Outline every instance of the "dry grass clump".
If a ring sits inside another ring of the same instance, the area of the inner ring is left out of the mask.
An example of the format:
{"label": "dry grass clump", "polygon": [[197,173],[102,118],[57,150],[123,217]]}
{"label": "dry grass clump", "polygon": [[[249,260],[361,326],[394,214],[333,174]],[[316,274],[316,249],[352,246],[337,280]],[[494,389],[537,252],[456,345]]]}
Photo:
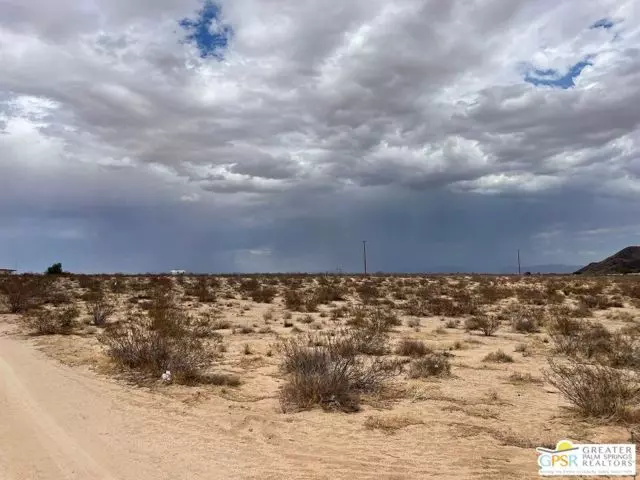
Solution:
{"label": "dry grass clump", "polygon": [[483,358],[483,362],[506,363],[513,363],[515,359],[509,355],[502,350],[497,350],[496,352],[492,352],[488,354]]}
{"label": "dry grass clump", "polygon": [[421,320],[418,318],[412,318],[407,320],[406,325],[411,328],[419,328],[421,325]]}
{"label": "dry grass clump", "polygon": [[417,357],[421,357],[434,352],[423,342],[419,340],[409,339],[405,338],[400,341],[396,348],[395,353],[402,356]]}
{"label": "dry grass clump", "polygon": [[542,384],[543,380],[539,378],[535,377],[529,373],[513,372],[508,378],[509,383],[516,384]]}
{"label": "dry grass clump", "polygon": [[563,364],[550,360],[550,370],[545,373],[547,380],[562,393],[564,397],[582,412],[585,416],[610,418],[614,417],[623,418],[628,414],[629,407],[636,407],[640,398],[640,384],[636,375],[601,365],[591,365],[572,361],[567,364]]}
{"label": "dry grass clump", "polygon": [[459,324],[459,320],[455,319],[450,319],[445,322],[445,327],[450,329],[454,329],[458,328]]}
{"label": "dry grass clump", "polygon": [[515,331],[521,333],[535,333],[539,331],[539,323],[531,311],[526,310],[522,310],[517,312],[512,319],[512,326]]}
{"label": "dry grass clump", "polygon": [[76,307],[69,307],[59,310],[40,309],[30,312],[23,317],[23,323],[37,335],[70,334],[75,326],[80,313]]}
{"label": "dry grass clump", "polygon": [[209,323],[209,327],[213,330],[220,330],[229,329],[233,328],[233,324],[231,321],[223,319],[215,319]]}
{"label": "dry grass clump", "polygon": [[446,376],[450,375],[451,367],[448,356],[444,353],[431,353],[423,357],[412,361],[409,367],[408,377],[413,379],[420,378],[425,378],[435,376]]}
{"label": "dry grass clump", "polygon": [[465,329],[468,331],[479,330],[486,336],[491,336],[497,331],[500,326],[500,321],[498,318],[486,315],[480,315],[469,318],[465,322]]}
{"label": "dry grass clump", "polygon": [[242,334],[248,334],[255,333],[255,329],[249,326],[245,325],[241,326],[232,328],[232,333],[235,334],[237,333]]}
{"label": "dry grass clump", "polygon": [[242,384],[240,377],[231,374],[215,373],[206,373],[199,376],[198,379],[199,383],[218,386],[223,386],[236,387]]}
{"label": "dry grass clump", "polygon": [[94,325],[101,327],[105,325],[110,317],[114,314],[116,310],[114,305],[101,293],[93,293],[87,302],[88,309]]}
{"label": "dry grass clump", "polygon": [[288,377],[280,392],[280,402],[284,411],[295,409],[307,409],[317,405],[326,410],[335,410],[350,412],[359,410],[360,394],[379,391],[386,380],[397,373],[400,367],[398,363],[364,359],[357,356],[354,340],[349,335],[339,334],[334,336],[323,335],[307,338],[301,337],[282,340],[278,347],[284,358],[281,367]]}
{"label": "dry grass clump", "polygon": [[380,430],[390,434],[412,425],[417,425],[425,423],[422,420],[412,417],[404,415],[376,415],[367,417],[364,423],[365,428],[372,430]]}

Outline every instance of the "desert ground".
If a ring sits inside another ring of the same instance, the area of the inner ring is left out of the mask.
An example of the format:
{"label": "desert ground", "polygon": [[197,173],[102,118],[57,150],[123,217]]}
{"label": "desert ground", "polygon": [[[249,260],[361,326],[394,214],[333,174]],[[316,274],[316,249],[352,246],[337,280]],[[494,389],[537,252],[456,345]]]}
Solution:
{"label": "desert ground", "polygon": [[215,276],[29,275],[0,278],[0,478],[9,480],[110,479],[126,480],[195,479],[538,479],[535,446],[554,447],[557,441],[627,443],[639,436],[640,278],[635,276],[355,276],[289,275]]}

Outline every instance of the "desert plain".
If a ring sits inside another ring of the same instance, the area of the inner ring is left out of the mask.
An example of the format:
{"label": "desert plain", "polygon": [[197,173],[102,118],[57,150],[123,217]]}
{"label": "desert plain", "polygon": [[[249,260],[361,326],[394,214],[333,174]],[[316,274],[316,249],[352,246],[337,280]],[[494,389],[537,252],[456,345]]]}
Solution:
{"label": "desert plain", "polygon": [[640,367],[640,276],[428,276],[422,275],[183,275],[24,275],[0,277],[0,479],[14,480],[335,479],[538,479],[535,448],[568,439],[578,443],[628,443],[640,435],[640,395],[637,378]]}

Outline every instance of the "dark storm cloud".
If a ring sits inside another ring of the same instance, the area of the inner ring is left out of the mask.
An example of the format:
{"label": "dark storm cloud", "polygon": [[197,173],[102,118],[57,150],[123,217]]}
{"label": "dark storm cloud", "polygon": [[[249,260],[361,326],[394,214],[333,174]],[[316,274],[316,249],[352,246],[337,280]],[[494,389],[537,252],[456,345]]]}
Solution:
{"label": "dark storm cloud", "polygon": [[[366,236],[380,270],[418,269],[445,264],[483,270],[507,262],[504,252],[528,248],[536,263],[581,263],[625,240],[633,242],[629,223],[639,191],[640,31],[634,2],[598,1],[576,8],[575,2],[479,0],[462,4],[451,2],[352,0],[345,2],[226,0],[208,6],[195,0],[51,2],[29,0],[0,4],[0,217],[4,231],[0,246],[14,245],[27,264],[43,261],[27,253],[36,248],[41,256],[64,254],[77,269],[155,270],[180,264],[192,270],[285,270],[357,268],[352,252]],[[215,42],[216,58],[207,58],[201,49]],[[527,72],[536,72],[539,82],[527,83]],[[575,234],[581,249],[567,248]]]}

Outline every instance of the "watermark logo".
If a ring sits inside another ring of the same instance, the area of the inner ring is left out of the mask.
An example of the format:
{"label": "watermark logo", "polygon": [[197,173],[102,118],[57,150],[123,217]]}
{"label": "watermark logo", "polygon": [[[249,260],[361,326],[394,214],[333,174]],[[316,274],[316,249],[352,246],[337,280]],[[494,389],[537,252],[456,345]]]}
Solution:
{"label": "watermark logo", "polygon": [[634,444],[574,444],[568,440],[562,440],[557,443],[555,450],[541,447],[536,448],[538,459],[539,474],[543,476],[568,476],[572,475],[591,476],[636,476],[636,449]]}

